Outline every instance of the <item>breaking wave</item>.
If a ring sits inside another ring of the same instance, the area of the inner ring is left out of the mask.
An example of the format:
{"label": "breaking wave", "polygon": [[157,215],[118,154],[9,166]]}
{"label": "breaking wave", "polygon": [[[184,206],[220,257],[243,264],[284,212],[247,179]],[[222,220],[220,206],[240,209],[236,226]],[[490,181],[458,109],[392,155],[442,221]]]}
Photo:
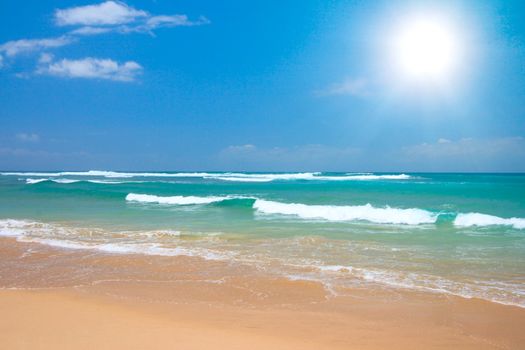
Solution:
{"label": "breaking wave", "polygon": [[126,201],[132,201],[136,202],[149,203],[165,204],[176,205],[189,205],[206,204],[239,198],[242,197],[226,196],[210,196],[206,197],[190,196],[160,196],[144,194],[129,193],[126,197]]}
{"label": "breaking wave", "polygon": [[100,184],[113,184],[134,183],[139,183],[142,181],[125,181],[103,180],[87,180],[73,179],[61,178],[57,179],[45,178],[36,179],[32,178],[28,178],[25,180],[27,184],[35,184],[45,182],[50,182],[62,184],[68,184],[82,182],[86,182]]}
{"label": "breaking wave", "polygon": [[295,216],[304,219],[318,219],[332,221],[366,221],[381,224],[399,224],[414,225],[434,223],[436,222],[438,214],[424,210],[415,208],[405,209],[387,207],[383,208],[378,208],[371,205],[371,204],[352,206],[318,205],[311,205],[292,203],[284,203],[257,199],[252,206],[259,212],[265,214],[271,214]]}
{"label": "breaking wave", "polygon": [[454,225],[460,227],[469,227],[476,226],[480,227],[500,225],[503,226],[511,226],[516,229],[525,229],[525,218],[518,218],[514,217],[510,218],[503,218],[496,216],[486,214],[478,213],[466,213],[464,214],[458,214],[454,221]]}

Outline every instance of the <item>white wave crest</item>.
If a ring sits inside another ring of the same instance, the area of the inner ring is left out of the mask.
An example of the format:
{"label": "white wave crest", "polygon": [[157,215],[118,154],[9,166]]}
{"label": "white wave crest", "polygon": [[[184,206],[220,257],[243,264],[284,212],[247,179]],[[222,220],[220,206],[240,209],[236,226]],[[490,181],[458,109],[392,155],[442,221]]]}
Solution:
{"label": "white wave crest", "polygon": [[369,204],[358,206],[313,205],[290,203],[284,203],[257,199],[254,203],[253,207],[259,212],[265,214],[291,215],[304,219],[319,219],[331,221],[365,221],[382,224],[399,224],[414,225],[430,223],[435,223],[438,215],[424,210],[415,208],[407,209],[392,208],[388,207],[382,208],[376,208]]}
{"label": "white wave crest", "polygon": [[[121,172],[109,171],[91,170],[89,171],[41,172],[2,172],[1,175],[32,176],[52,177],[71,176],[83,176],[114,178],[127,178],[140,177],[163,178],[199,178],[226,181],[249,182],[263,182],[278,181],[301,180],[336,181],[349,181],[358,180],[362,181],[371,180],[406,180],[413,177],[405,174],[381,174],[381,175],[357,173],[351,173],[343,175],[324,175],[318,172],[290,173],[242,173],[222,172],[218,173],[208,172],[176,172],[172,173],[140,172]],[[32,179],[34,181],[41,179]]]}
{"label": "white wave crest", "polygon": [[412,178],[412,176],[405,174],[387,174],[383,175],[365,174],[348,174],[348,175],[343,178],[345,178],[351,180],[407,180]]}
{"label": "white wave crest", "polygon": [[86,172],[76,171],[54,172],[4,172],[0,173],[1,175],[10,176],[38,176],[49,177],[72,176],[88,176],[103,177],[114,178],[131,177],[135,176],[135,173],[124,173],[120,172],[106,171],[91,170]]}
{"label": "white wave crest", "polygon": [[465,214],[458,214],[454,221],[454,225],[460,227],[467,227],[476,226],[480,227],[497,225],[510,226],[516,229],[525,229],[525,218],[518,218],[514,217],[510,218],[503,218],[496,216],[479,213],[467,213]]}
{"label": "white wave crest", "polygon": [[67,179],[55,179],[57,180],[52,180],[53,182],[58,183],[67,184],[79,182],[81,180]]}
{"label": "white wave crest", "polygon": [[42,182],[44,182],[50,180],[45,178],[41,179],[37,179],[29,178],[27,180],[26,178],[26,183],[29,184],[34,184]]}
{"label": "white wave crest", "polygon": [[60,179],[51,179],[47,178],[37,179],[29,178],[25,180],[27,184],[35,184],[43,182],[53,182],[63,184],[67,184],[74,183],[82,181],[83,180],[69,179],[64,179],[66,178]]}
{"label": "white wave crest", "polygon": [[347,174],[342,176],[334,175],[321,175],[321,173],[303,173],[281,174],[254,174],[232,173],[225,176],[219,176],[215,175],[205,177],[208,178],[226,181],[249,182],[268,182],[278,180],[305,180],[309,181],[313,180],[322,181],[356,181],[379,180],[406,180],[411,178],[411,176],[404,174],[381,175],[367,174]]}
{"label": "white wave crest", "polygon": [[116,184],[133,183],[141,183],[144,181],[114,181],[96,180],[87,180],[87,182],[99,184],[108,184],[112,185]]}
{"label": "white wave crest", "polygon": [[104,180],[87,180],[73,179],[61,178],[57,179],[45,178],[36,179],[32,178],[25,179],[27,184],[35,184],[45,182],[52,182],[62,184],[68,184],[82,182],[86,182],[98,184],[109,184],[113,185],[113,184],[136,183],[142,183],[145,181],[126,181]]}
{"label": "white wave crest", "polygon": [[268,182],[276,180],[311,180],[316,178],[320,173],[278,173],[274,174],[264,173],[257,174],[251,173],[226,173],[222,174],[210,174],[204,178],[213,179],[227,181],[250,182]]}
{"label": "white wave crest", "polygon": [[153,195],[129,193],[126,197],[126,201],[131,201],[147,203],[167,204],[176,205],[186,205],[207,204],[235,198],[227,196],[226,197],[216,196],[201,197],[195,196],[165,196],[167,197]]}

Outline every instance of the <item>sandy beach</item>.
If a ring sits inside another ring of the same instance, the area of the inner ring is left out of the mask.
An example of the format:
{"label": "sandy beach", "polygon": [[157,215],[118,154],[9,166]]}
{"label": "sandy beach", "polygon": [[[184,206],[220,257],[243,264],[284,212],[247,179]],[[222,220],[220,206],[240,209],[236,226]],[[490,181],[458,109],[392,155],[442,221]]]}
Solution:
{"label": "sandy beach", "polygon": [[[8,266],[8,260],[18,260],[17,268],[3,268],[0,273],[4,285],[16,280],[20,287],[10,287],[0,291],[0,343],[7,349],[163,349],[167,348],[196,349],[222,348],[231,349],[443,349],[521,349],[525,343],[525,336],[522,331],[525,320],[525,309],[480,300],[405,291],[358,289],[349,292],[344,297],[330,296],[320,283],[267,277],[263,274],[232,273],[230,267],[196,258],[176,257],[167,265],[164,258],[121,255],[92,256],[85,252],[50,248],[32,243],[28,253],[28,244],[4,238],[0,240],[2,266]],[[27,268],[32,264],[41,264],[51,259],[58,262],[38,271],[39,278],[48,284],[44,286]],[[199,279],[198,272],[203,269],[213,271],[208,280]],[[70,270],[74,264],[82,264],[85,272],[84,281],[78,281],[79,265]],[[106,278],[110,267],[121,275],[119,279]],[[222,274],[230,277],[220,282],[215,278]],[[64,256],[68,257],[68,266],[60,265]],[[133,279],[126,271],[133,270]]]}
{"label": "sandy beach", "polygon": [[0,0],[0,350],[223,350],[450,350],[525,350],[525,0],[227,1],[94,0],[40,1]]}

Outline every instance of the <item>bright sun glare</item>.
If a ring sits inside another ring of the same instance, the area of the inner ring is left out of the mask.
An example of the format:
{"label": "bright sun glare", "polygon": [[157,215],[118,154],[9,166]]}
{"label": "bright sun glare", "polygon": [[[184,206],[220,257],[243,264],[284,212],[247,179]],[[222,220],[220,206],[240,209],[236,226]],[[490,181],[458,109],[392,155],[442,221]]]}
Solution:
{"label": "bright sun glare", "polygon": [[394,52],[396,62],[404,77],[420,80],[445,80],[452,74],[454,69],[457,64],[458,54],[458,45],[456,41],[456,34],[446,22],[437,20],[432,18],[416,18],[403,23],[400,27],[399,31],[394,35]]}

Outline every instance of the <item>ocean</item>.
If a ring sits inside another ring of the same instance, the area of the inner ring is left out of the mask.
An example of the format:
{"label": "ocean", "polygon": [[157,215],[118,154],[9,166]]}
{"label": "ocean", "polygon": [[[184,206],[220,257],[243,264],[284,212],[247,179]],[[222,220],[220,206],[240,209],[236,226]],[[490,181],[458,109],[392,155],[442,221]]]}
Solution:
{"label": "ocean", "polygon": [[320,281],[334,296],[349,288],[370,288],[405,289],[483,299],[499,303],[525,307],[525,174],[371,173],[242,173],[220,172],[126,172],[98,171],[76,172],[58,171],[54,172],[4,172],[0,174],[0,236],[67,250],[88,250],[95,254],[137,254],[171,256],[187,255],[237,264],[249,264],[266,273],[293,279]]}

